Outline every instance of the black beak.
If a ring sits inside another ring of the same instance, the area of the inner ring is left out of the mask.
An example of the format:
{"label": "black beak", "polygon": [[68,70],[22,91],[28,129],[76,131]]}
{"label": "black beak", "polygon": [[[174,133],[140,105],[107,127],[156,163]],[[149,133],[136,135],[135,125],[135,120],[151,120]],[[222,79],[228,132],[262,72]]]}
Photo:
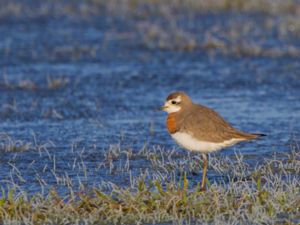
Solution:
{"label": "black beak", "polygon": [[162,106],[160,107],[156,109],[155,108],[155,112],[164,111],[164,109],[167,107],[164,106]]}

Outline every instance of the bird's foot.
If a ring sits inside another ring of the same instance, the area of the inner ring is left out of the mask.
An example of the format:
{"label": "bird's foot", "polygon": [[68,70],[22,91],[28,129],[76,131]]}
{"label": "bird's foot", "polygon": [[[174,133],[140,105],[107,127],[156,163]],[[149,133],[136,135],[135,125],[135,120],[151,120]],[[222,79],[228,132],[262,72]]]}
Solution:
{"label": "bird's foot", "polygon": [[205,187],[201,187],[200,190],[200,192],[205,192],[206,190],[206,188]]}

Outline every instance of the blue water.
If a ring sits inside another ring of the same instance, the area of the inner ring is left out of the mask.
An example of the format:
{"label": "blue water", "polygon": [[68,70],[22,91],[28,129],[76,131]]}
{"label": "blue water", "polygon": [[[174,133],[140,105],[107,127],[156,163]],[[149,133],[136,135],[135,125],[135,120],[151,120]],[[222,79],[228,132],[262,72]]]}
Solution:
{"label": "blue water", "polygon": [[[129,148],[138,153],[145,144],[150,149],[154,146],[160,146],[167,152],[175,148],[183,155],[187,153],[176,146],[166,131],[164,113],[154,111],[162,104],[169,93],[175,90],[182,90],[188,93],[194,101],[213,108],[232,124],[243,131],[268,134],[266,138],[245,144],[240,144],[224,150],[219,154],[233,155],[236,150],[259,161],[275,152],[288,152],[292,142],[299,140],[300,132],[300,61],[298,57],[286,56],[277,57],[255,56],[240,56],[233,54],[212,53],[203,49],[192,51],[164,50],[143,45],[133,29],[134,18],[126,20],[117,17],[99,16],[82,19],[75,16],[48,16],[33,17],[22,15],[2,17],[0,27],[0,132],[9,135],[12,139],[33,143],[28,151],[16,153],[2,151],[0,159],[0,179],[3,187],[16,183],[24,190],[31,192],[41,191],[40,179],[44,180],[49,186],[64,190],[65,185],[58,184],[52,171],[55,163],[55,173],[62,175],[68,174],[78,186],[80,181],[86,186],[100,185],[102,181],[109,181],[121,185],[128,186],[128,173],[111,173],[100,165],[110,145],[119,144],[123,150]],[[205,18],[202,29],[213,24],[221,26],[226,15],[201,15],[199,19]],[[134,175],[139,174],[140,169],[151,169],[150,164],[139,158],[131,160],[130,167]],[[52,89],[48,87],[48,79],[62,79],[66,81],[61,87]],[[271,31],[266,38],[266,43],[281,43]],[[34,145],[34,137],[40,145],[46,143],[46,151],[39,152]],[[36,88],[21,87],[24,81],[31,81]],[[232,18],[253,19],[254,15],[243,16],[234,14]],[[85,175],[81,166],[81,160],[88,169]],[[260,29],[251,39],[256,40],[262,31]],[[24,180],[20,179],[14,165],[20,172]]]}

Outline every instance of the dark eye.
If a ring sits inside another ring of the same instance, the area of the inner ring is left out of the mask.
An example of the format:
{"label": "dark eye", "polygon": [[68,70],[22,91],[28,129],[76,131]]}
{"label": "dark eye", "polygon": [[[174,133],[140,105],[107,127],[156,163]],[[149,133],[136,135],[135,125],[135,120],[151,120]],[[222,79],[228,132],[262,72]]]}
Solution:
{"label": "dark eye", "polygon": [[176,103],[177,105],[177,102],[173,100],[171,103],[175,105]]}

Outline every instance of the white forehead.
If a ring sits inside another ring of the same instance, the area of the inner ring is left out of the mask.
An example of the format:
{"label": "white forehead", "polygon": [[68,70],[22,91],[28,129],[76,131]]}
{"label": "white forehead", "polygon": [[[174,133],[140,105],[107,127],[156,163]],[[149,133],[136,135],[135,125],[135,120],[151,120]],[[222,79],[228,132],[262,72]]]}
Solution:
{"label": "white forehead", "polygon": [[175,98],[168,100],[170,103],[170,101],[174,101],[175,100],[177,102],[181,102],[182,99],[180,95]]}

